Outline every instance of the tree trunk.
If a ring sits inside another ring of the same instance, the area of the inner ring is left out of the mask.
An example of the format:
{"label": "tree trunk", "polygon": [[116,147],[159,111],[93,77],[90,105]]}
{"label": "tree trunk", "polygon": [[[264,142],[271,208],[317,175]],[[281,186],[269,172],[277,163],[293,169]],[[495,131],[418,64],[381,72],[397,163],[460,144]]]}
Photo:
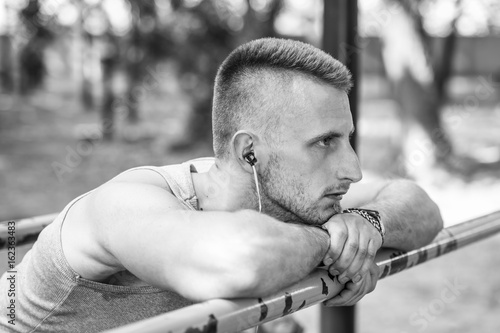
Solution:
{"label": "tree trunk", "polygon": [[113,74],[113,64],[109,61],[103,61],[103,100],[101,112],[102,127],[103,139],[110,142],[113,138],[114,130],[114,109],[113,109],[115,98],[112,82]]}
{"label": "tree trunk", "polygon": [[6,92],[12,92],[14,89],[13,71],[12,52],[12,48],[11,37],[6,34],[0,36],[0,87]]}
{"label": "tree trunk", "polygon": [[109,141],[113,139],[114,132],[115,118],[114,108],[115,106],[115,96],[113,84],[113,76],[118,60],[118,54],[116,42],[113,36],[108,34],[106,43],[106,47],[101,61],[102,65],[103,95],[103,101],[101,109],[101,115],[103,139]]}
{"label": "tree trunk", "polygon": [[93,45],[92,36],[86,33],[84,33],[82,44],[81,63],[81,84],[80,99],[83,107],[85,111],[92,111],[94,107],[94,98],[92,90],[92,74],[93,67],[92,60],[92,49]]}
{"label": "tree trunk", "polygon": [[[439,89],[436,80],[436,74],[431,65],[430,55],[426,51],[424,38],[418,29],[418,25],[402,6],[394,4],[391,8],[391,20],[382,26],[381,37],[383,41],[383,58],[387,76],[391,84],[395,101],[400,105],[400,114],[403,125],[404,142],[402,147],[404,160],[403,165],[406,174],[417,176],[422,172],[427,172],[430,167],[445,160],[452,155],[452,146],[446,133],[443,129],[439,111],[443,100],[444,89]],[[441,73],[439,85],[443,87],[450,70]]]}
{"label": "tree trunk", "polygon": [[93,64],[92,49],[93,51],[93,36],[84,29],[85,13],[85,2],[79,3],[80,9],[80,20],[76,27],[76,37],[80,51],[80,69],[81,73],[80,98],[81,103],[85,111],[92,111],[94,107],[94,96],[92,92]]}
{"label": "tree trunk", "polygon": [[129,123],[137,123],[139,120],[139,106],[140,100],[142,96],[140,94],[144,93],[143,89],[141,89],[141,79],[143,75],[141,61],[134,59],[129,64],[127,69],[128,79],[128,84],[126,96],[127,106],[127,119]]}

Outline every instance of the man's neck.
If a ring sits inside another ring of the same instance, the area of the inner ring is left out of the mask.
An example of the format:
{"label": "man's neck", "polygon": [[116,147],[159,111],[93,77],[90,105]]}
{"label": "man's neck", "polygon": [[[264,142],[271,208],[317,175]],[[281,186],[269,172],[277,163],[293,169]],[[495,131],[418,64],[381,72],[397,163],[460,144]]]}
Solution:
{"label": "man's neck", "polygon": [[224,165],[217,159],[214,165],[205,173],[193,173],[192,175],[195,192],[198,199],[198,205],[200,210],[207,211],[234,211],[244,209],[255,209],[256,200],[253,187],[253,183],[249,182],[250,178],[230,165]]}

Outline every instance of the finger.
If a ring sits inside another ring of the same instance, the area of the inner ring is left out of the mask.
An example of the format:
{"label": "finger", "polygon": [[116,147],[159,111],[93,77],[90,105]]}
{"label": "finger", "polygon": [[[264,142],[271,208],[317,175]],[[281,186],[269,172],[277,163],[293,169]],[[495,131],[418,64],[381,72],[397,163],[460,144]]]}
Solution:
{"label": "finger", "polygon": [[[373,260],[374,260],[376,253],[376,246],[373,240],[368,241],[367,249],[364,252],[365,256],[362,260],[361,267],[354,266],[354,262],[348,269],[348,272],[352,271],[349,276],[353,276],[352,281],[357,283],[361,279],[369,274],[373,264],[374,264]],[[361,249],[358,251],[358,255],[361,251],[362,253]],[[341,277],[340,275],[339,281]],[[355,262],[358,263],[360,262]]]}
{"label": "finger", "polygon": [[362,297],[363,293],[360,294],[360,290],[363,290],[365,282],[363,281],[356,284],[352,282],[347,283],[345,288],[337,295],[331,299],[325,302],[325,306],[345,306],[353,304]]}
{"label": "finger", "polygon": [[369,293],[373,291],[375,288],[377,284],[379,277],[380,270],[378,266],[376,264],[372,264],[370,268],[370,273],[369,273],[371,280],[371,284],[369,289]]}
{"label": "finger", "polygon": [[333,262],[337,261],[341,255],[343,251],[345,243],[348,238],[348,230],[344,222],[337,222],[334,224],[328,224],[327,226],[330,236],[330,247],[326,256],[325,257],[325,261],[327,258],[331,258]]}
{"label": "finger", "polygon": [[[358,250],[359,244],[359,235],[357,232],[348,233],[350,234],[346,241],[341,255],[335,263],[332,266],[342,275],[353,262],[356,256]],[[347,276],[349,281],[353,276]],[[344,284],[345,282],[340,281]]]}
{"label": "finger", "polygon": [[346,301],[346,305],[348,306],[353,305],[360,301],[364,296],[370,292],[370,288],[372,287],[372,283],[370,274],[367,274],[359,284],[360,284],[359,288],[357,290],[350,299]]}
{"label": "finger", "polygon": [[336,305],[346,305],[357,298],[363,295],[363,292],[366,288],[366,283],[364,278],[363,280],[357,283],[352,282],[348,282],[343,289],[338,295],[331,299],[329,304]]}
{"label": "finger", "polygon": [[322,263],[323,263],[323,265],[328,267],[332,265],[334,261],[329,255],[328,252],[324,259]]}
{"label": "finger", "polygon": [[353,291],[346,288],[342,290],[339,294],[323,303],[324,305],[329,307],[334,306],[344,306],[347,300],[347,299],[351,299]]}
{"label": "finger", "polygon": [[366,258],[369,250],[368,249],[371,243],[370,239],[361,234],[359,237],[359,246],[354,259],[346,271],[339,276],[339,282],[344,283],[351,280],[355,283],[360,282],[363,276],[367,274],[372,263],[371,260],[367,262]]}

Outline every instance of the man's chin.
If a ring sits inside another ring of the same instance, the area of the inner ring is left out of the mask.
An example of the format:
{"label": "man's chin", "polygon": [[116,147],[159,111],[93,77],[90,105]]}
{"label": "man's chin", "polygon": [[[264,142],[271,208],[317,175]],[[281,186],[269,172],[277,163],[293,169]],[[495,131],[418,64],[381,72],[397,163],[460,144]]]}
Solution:
{"label": "man's chin", "polygon": [[334,216],[342,212],[342,209],[340,205],[336,206],[331,206],[325,209],[323,214],[321,214],[320,223],[318,224],[323,224],[327,222]]}

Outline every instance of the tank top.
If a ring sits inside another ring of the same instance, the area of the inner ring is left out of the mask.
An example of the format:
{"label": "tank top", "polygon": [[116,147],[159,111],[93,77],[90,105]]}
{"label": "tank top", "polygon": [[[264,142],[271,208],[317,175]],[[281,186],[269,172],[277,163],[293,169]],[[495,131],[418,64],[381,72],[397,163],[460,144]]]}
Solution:
{"label": "tank top", "polygon": [[[117,285],[97,282],[81,278],[69,265],[64,255],[61,240],[61,229],[68,211],[86,193],[69,203],[54,221],[42,231],[32,248],[15,268],[15,322],[7,315],[12,297],[8,297],[8,289],[10,288],[9,273],[5,272],[0,281],[0,332],[90,332],[98,332],[157,315],[192,304],[192,302],[169,290],[163,290],[147,285]],[[157,167],[141,167],[132,169],[148,169],[161,175],[174,194],[187,209],[196,210],[198,205],[191,176],[191,172],[206,172],[213,164],[213,158],[203,158],[176,165]]]}

